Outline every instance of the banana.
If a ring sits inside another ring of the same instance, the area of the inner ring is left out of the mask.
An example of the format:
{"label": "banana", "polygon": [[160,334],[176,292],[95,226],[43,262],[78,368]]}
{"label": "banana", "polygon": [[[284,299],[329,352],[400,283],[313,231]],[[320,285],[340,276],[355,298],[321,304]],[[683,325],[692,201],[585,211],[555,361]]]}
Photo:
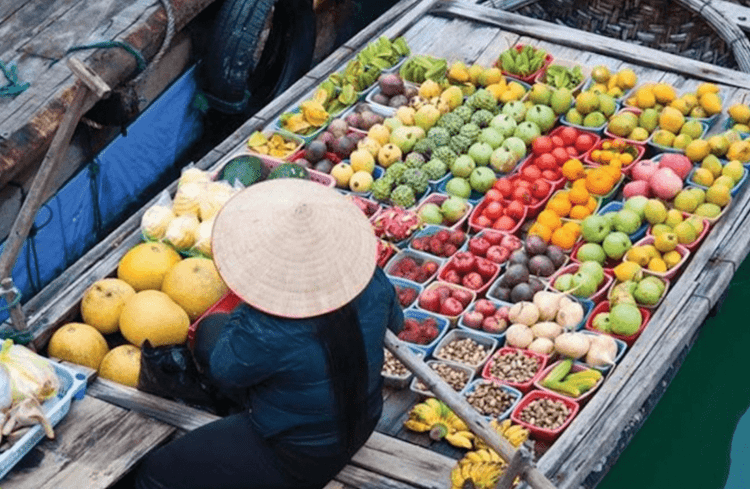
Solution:
{"label": "banana", "polygon": [[570,371],[572,367],[572,359],[567,359],[562,361],[550,371],[550,373],[542,380],[541,384],[545,387],[551,388],[551,386],[558,382],[562,381]]}
{"label": "banana", "polygon": [[602,373],[596,369],[589,369],[574,373],[568,375],[565,379],[565,381],[571,380],[584,379],[589,379],[598,380],[602,377]]}
{"label": "banana", "polygon": [[407,429],[418,432],[425,432],[431,429],[432,425],[409,419],[404,422],[404,425]]}
{"label": "banana", "polygon": [[461,418],[457,416],[452,412],[448,417],[449,426],[457,431],[468,431],[469,429],[465,422]]}
{"label": "banana", "polygon": [[470,449],[473,446],[471,437],[466,436],[467,434],[471,434],[470,432],[462,431],[461,432],[449,433],[445,435],[445,439],[451,444],[457,447],[462,448],[466,448]]}
{"label": "banana", "polygon": [[481,451],[472,451],[466,453],[465,457],[461,459],[462,460],[458,463],[480,463],[484,460],[480,454]]}
{"label": "banana", "polygon": [[572,383],[554,382],[555,383],[550,383],[544,386],[546,387],[560,393],[570,397],[576,398],[581,395],[581,390],[577,386]]}

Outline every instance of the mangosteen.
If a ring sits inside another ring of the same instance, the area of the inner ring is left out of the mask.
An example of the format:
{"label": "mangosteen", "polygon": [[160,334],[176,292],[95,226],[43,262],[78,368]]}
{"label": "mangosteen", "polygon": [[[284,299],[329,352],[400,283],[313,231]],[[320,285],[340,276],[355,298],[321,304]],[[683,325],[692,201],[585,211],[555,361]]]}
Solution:
{"label": "mangosteen", "polygon": [[384,95],[389,96],[399,95],[404,93],[404,83],[400,76],[396,74],[386,74],[380,76],[378,82],[381,91]]}
{"label": "mangosteen", "polygon": [[554,272],[556,268],[553,263],[551,259],[545,255],[541,254],[533,257],[529,260],[528,267],[530,273],[537,276],[546,277],[551,276]]}
{"label": "mangosteen", "polygon": [[506,287],[498,287],[494,292],[494,297],[495,297],[499,300],[506,302],[510,301],[510,289]]}
{"label": "mangosteen", "polygon": [[332,150],[339,158],[344,159],[349,158],[350,155],[355,148],[356,144],[352,139],[346,136],[338,137],[334,142]]}
{"label": "mangosteen", "polygon": [[361,118],[360,125],[355,127],[361,128],[359,129],[369,130],[373,125],[382,123],[385,119],[383,117],[371,111],[366,111],[361,114]]}
{"label": "mangosteen", "polygon": [[334,142],[336,138],[332,133],[328,131],[324,131],[314,140],[321,141],[326,145],[327,151],[331,151],[333,147]]}
{"label": "mangosteen", "polygon": [[305,154],[305,159],[313,163],[317,162],[324,158],[327,150],[327,144],[322,141],[316,139],[310,143],[306,149]]}
{"label": "mangosteen", "polygon": [[404,90],[404,95],[408,98],[406,99],[410,99],[418,95],[418,90],[416,87],[412,86],[406,86]]}
{"label": "mangosteen", "polygon": [[362,122],[362,115],[359,113],[354,112],[350,114],[345,118],[346,123],[351,127],[360,128],[361,128]]}
{"label": "mangosteen", "polygon": [[330,174],[331,170],[334,165],[332,161],[326,158],[324,158],[317,162],[314,166],[314,170],[318,171],[323,173]]}
{"label": "mangosteen", "polygon": [[528,235],[525,241],[525,248],[527,252],[530,256],[540,255],[545,253],[547,246],[546,242],[540,237],[536,235]]}
{"label": "mangosteen", "polygon": [[516,264],[527,265],[529,259],[527,253],[522,249],[517,249],[510,254],[508,261],[509,264]]}
{"label": "mangosteen", "polygon": [[328,131],[332,133],[334,137],[339,138],[345,136],[348,130],[348,125],[346,121],[342,119],[335,119],[330,123],[328,127]]}
{"label": "mangosteen", "polygon": [[378,93],[373,95],[373,102],[374,102],[381,105],[389,106],[390,99],[391,98],[381,93]]}
{"label": "mangosteen", "polygon": [[564,265],[566,258],[566,256],[563,251],[559,246],[555,245],[549,245],[545,253],[547,257],[549,257],[553,264],[556,270]]}
{"label": "mangosteen", "polygon": [[503,285],[513,289],[517,284],[528,282],[529,278],[529,271],[525,265],[519,264],[514,264],[509,266],[503,276]]}
{"label": "mangosteen", "polygon": [[528,282],[534,294],[545,289],[545,284],[538,278],[534,277],[530,277],[529,282]]}
{"label": "mangosteen", "polygon": [[408,103],[408,99],[406,96],[402,95],[396,95],[392,97],[391,96],[390,102],[389,100],[388,106],[395,108],[396,108],[407,105]]}
{"label": "mangosteen", "polygon": [[510,295],[510,302],[515,303],[523,301],[532,301],[534,293],[533,289],[529,283],[524,282],[518,284],[511,290]]}

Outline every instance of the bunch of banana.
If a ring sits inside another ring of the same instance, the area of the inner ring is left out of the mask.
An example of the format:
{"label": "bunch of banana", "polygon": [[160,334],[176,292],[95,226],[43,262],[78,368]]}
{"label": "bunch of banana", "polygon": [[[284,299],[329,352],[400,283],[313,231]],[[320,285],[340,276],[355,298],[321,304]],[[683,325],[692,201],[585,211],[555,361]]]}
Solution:
{"label": "bunch of banana", "polygon": [[457,465],[451,470],[451,489],[490,489],[495,487],[505,468],[505,462],[500,459],[499,461],[467,461],[466,457],[459,461]]}
{"label": "bunch of banana", "polygon": [[405,80],[415,83],[420,84],[429,79],[440,83],[445,78],[448,66],[446,59],[440,59],[425,55],[415,55],[406,60],[399,70],[400,76]]}
{"label": "bunch of banana", "polygon": [[577,372],[571,374],[572,360],[568,359],[561,362],[554,368],[550,372],[540,383],[545,387],[554,390],[570,397],[576,398],[595,386],[602,377],[602,373],[596,369],[587,369]]}
{"label": "bunch of banana", "polygon": [[543,49],[538,49],[525,44],[519,52],[514,46],[502,52],[498,60],[498,66],[505,72],[522,76],[527,76],[539,70],[544,64],[547,54]]}
{"label": "bunch of banana", "polygon": [[[496,419],[493,419],[490,423],[491,428],[499,435],[505,438],[516,448],[523,444],[528,439],[529,431],[521,425],[513,425],[509,419],[507,419],[500,422]],[[475,440],[475,449],[489,449],[488,445],[481,438],[477,437]]]}
{"label": "bunch of banana", "polygon": [[455,446],[462,448],[472,448],[472,441],[475,437],[464,421],[459,418],[447,405],[435,398],[430,398],[425,401],[414,406],[409,413],[409,417],[404,423],[405,428],[418,432],[429,432],[430,437],[435,440],[444,439]]}

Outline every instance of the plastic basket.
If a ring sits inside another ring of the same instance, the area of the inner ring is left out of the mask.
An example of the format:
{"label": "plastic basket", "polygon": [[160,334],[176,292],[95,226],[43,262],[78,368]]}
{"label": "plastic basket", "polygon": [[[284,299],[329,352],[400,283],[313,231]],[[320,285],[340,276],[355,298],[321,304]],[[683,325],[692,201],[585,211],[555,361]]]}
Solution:
{"label": "plastic basket", "polygon": [[[429,254],[409,249],[402,249],[389,261],[384,270],[384,271],[388,277],[398,278],[422,286],[429,283],[437,276],[440,269],[444,263],[444,259],[439,258]],[[422,282],[419,282],[402,277],[393,275],[393,271],[398,263],[405,258],[412,258],[420,268],[424,263],[429,261],[437,263],[437,270],[433,273]]]}
{"label": "plastic basket", "polygon": [[195,338],[198,325],[202,319],[209,315],[216,313],[230,313],[242,302],[242,298],[230,291],[222,297],[222,298],[209,308],[202,314],[189,326],[187,338],[190,349],[193,349],[195,345]]}
{"label": "plastic basket", "polygon": [[401,304],[402,309],[406,309],[416,305],[419,296],[424,288],[420,285],[410,281],[396,277],[389,276],[388,279],[395,287],[406,288],[412,289],[416,291],[416,296],[414,300],[410,303],[406,305]]}
{"label": "plastic basket", "polygon": [[[602,150],[602,147],[605,142],[611,142],[618,139],[624,141],[624,139],[618,137],[616,138],[612,138],[602,139],[588,151],[583,156],[583,161],[586,165],[595,166],[600,166],[604,163],[597,162],[593,160],[591,154],[597,150]],[[641,144],[631,144],[629,143],[636,153],[633,157],[633,161],[627,165],[622,166],[622,172],[628,175],[633,166],[644,157],[647,148]]]}
{"label": "plastic basket", "polygon": [[[710,230],[711,224],[708,219],[702,218],[703,226],[703,230],[692,243],[684,244],[682,245],[692,253],[698,248],[700,244],[707,235]],[[645,236],[648,237],[653,237],[652,230],[654,226],[650,226]],[[683,212],[683,217],[688,218],[692,215],[691,214]]]}
{"label": "plastic basket", "polygon": [[[662,303],[668,292],[670,287],[671,281],[667,279],[661,279],[665,286],[664,291],[658,301],[654,305],[645,304],[635,301],[638,307],[646,309],[653,311]],[[607,299],[611,300],[614,289],[619,283],[618,281],[614,280],[610,288],[607,293]]]}
{"label": "plastic basket", "polygon": [[414,343],[402,340],[411,348],[423,352],[426,358],[430,356],[448,331],[450,326],[448,320],[436,314],[411,308],[404,311],[404,319],[415,319],[420,322],[430,318],[434,319],[437,323],[438,335],[434,340],[427,344],[422,344]]}
{"label": "plastic basket", "polygon": [[[466,200],[471,204],[475,205],[484,199],[484,194],[476,191],[472,189],[471,193]],[[435,190],[438,193],[448,195],[447,188],[447,183],[454,177],[450,174],[451,178],[445,179],[445,178],[439,181]]]}
{"label": "plastic basket", "polygon": [[[492,283],[496,280],[500,273],[501,269],[500,265],[484,258],[478,257],[478,259],[485,259],[493,268],[495,270],[492,276],[487,278],[483,278],[484,282],[483,286],[478,289],[471,289],[476,293],[478,297],[483,297]],[[455,269],[455,256],[446,261],[438,272],[437,277],[437,281],[446,282],[446,276],[449,271]]]}
{"label": "plastic basket", "polygon": [[365,100],[370,106],[372,111],[377,114],[387,118],[395,115],[397,108],[383,105],[378,103],[373,100],[373,97],[377,94],[381,93],[380,87],[376,85],[375,88],[371,89],[365,96]]}
{"label": "plastic basket", "polygon": [[[511,419],[514,423],[519,424],[527,428],[532,436],[542,441],[550,443],[554,441],[570,423],[579,411],[580,407],[578,403],[564,396],[544,391],[537,390],[529,393],[521,400],[511,414]],[[570,412],[567,418],[563,424],[554,430],[544,429],[526,422],[520,418],[521,413],[529,404],[535,400],[544,398],[557,400],[563,402],[568,408]]]}
{"label": "plastic basket", "polygon": [[[424,198],[419,204],[417,211],[421,210],[424,205],[429,203],[433,203],[439,206],[451,196],[443,193],[431,193]],[[470,202],[468,202],[468,208],[464,215],[457,221],[452,224],[444,221],[443,224],[451,229],[461,229],[465,228],[465,224],[474,209],[474,205]]]}
{"label": "plastic basket", "polygon": [[[742,189],[743,185],[747,182],[748,176],[748,170],[743,164],[743,174],[740,180],[734,185],[730,191],[732,197],[736,196],[738,192]],[[709,187],[696,183],[693,179],[695,172],[698,167],[694,165],[689,174],[686,180],[686,184],[705,190]]]}
{"label": "plastic basket", "polygon": [[[485,364],[481,374],[482,378],[498,382],[512,387],[523,393],[527,392],[532,388],[534,383],[546,367],[549,356],[528,350],[505,346],[495,352]],[[500,357],[515,352],[520,352],[524,355],[536,359],[538,363],[538,369],[534,376],[523,382],[515,382],[498,378],[491,374],[492,363]]]}
{"label": "plastic basket", "polygon": [[608,121],[599,126],[591,127],[589,126],[585,126],[573,123],[567,120],[567,113],[565,113],[560,116],[559,120],[562,125],[573,127],[582,131],[590,132],[595,134],[601,138],[603,135],[608,123]]}
{"label": "plastic basket", "polygon": [[460,290],[470,293],[471,299],[461,312],[455,316],[450,316],[431,311],[427,311],[420,306],[418,301],[415,307],[419,310],[430,312],[444,318],[448,319],[452,326],[456,325],[460,316],[476,299],[476,293],[464,287],[444,282],[432,282],[425,287],[422,294],[429,290],[433,290],[439,287],[447,287],[453,290]]}
{"label": "plastic basket", "polygon": [[582,88],[590,78],[592,70],[591,67],[581,64],[571,60],[561,59],[558,58],[543,67],[542,71],[535,77],[534,82],[544,84],[554,89],[554,86],[546,83],[546,75],[549,68],[556,65],[568,68],[575,68],[576,66],[580,68],[582,73],[582,79],[576,86],[569,88],[571,94],[576,94],[580,92]]}
{"label": "plastic basket", "polygon": [[[577,128],[579,135],[584,134],[588,134],[594,138],[594,143],[589,150],[572,155],[571,158],[582,158],[586,154],[593,148],[600,144],[601,140],[600,135],[595,132],[588,129],[583,129]],[[555,128],[549,133],[549,137],[558,136],[565,127],[561,125]]]}
{"label": "plastic basket", "polygon": [[[450,233],[457,230],[455,229],[440,225],[428,225],[415,233],[412,239],[409,243],[409,249],[433,256],[441,260],[446,260],[450,258],[450,256],[446,256],[436,255],[426,250],[418,250],[413,247],[415,239],[432,237],[442,230]],[[457,251],[462,250],[467,245],[468,237],[464,232],[464,238],[460,245],[457,245]]]}
{"label": "plastic basket", "polygon": [[[425,362],[430,367],[436,364],[446,364],[453,368],[466,372],[468,377],[466,384],[456,393],[462,394],[474,378],[475,373],[474,370],[467,366],[443,360],[437,360],[433,359]],[[424,397],[435,397],[435,394],[430,391],[420,389],[417,386],[419,379],[416,375],[412,380],[410,386],[410,390]]]}
{"label": "plastic basket", "polygon": [[[655,152],[668,153],[672,153],[685,154],[685,150],[677,148],[665,146],[658,144],[653,141],[653,132],[647,141],[648,146]],[[703,139],[710,128],[709,124],[700,120],[701,119],[694,119],[699,121],[703,128],[703,130],[698,139]]]}
{"label": "plastic basket", "polygon": [[[599,379],[595,385],[577,397],[571,397],[561,392],[543,386],[542,382],[547,375],[558,365],[565,360],[558,360],[558,361],[546,367],[545,369],[539,377],[534,383],[534,387],[540,390],[557,394],[570,399],[580,404],[582,404],[588,400],[602,384],[604,380],[603,376]],[[584,363],[576,361],[572,365],[570,373],[574,373],[592,369],[592,367],[590,367]]]}
{"label": "plastic basket", "polygon": [[[505,338],[506,334],[504,330],[502,333],[490,333],[481,329],[477,329],[467,326],[464,321],[464,317],[466,314],[475,310],[478,301],[474,301],[460,317],[457,325],[459,330],[469,331],[488,336],[495,339],[498,343],[498,345],[503,345],[505,342]],[[498,308],[503,307],[511,307],[512,304],[490,298],[483,299],[489,301]]]}
{"label": "plastic basket", "polygon": [[[613,276],[604,269],[604,277],[602,282],[597,289],[597,291],[590,297],[583,299],[587,299],[595,304],[603,300],[606,296],[609,288],[614,280]],[[572,263],[557,271],[550,277],[549,282],[550,286],[552,287],[558,277],[567,273],[575,274],[578,270],[581,264],[579,263]]]}
{"label": "plastic basket", "polygon": [[[42,409],[51,425],[56,426],[68,413],[73,399],[80,400],[85,394],[87,382],[85,375],[71,368],[50,361],[60,382],[60,387],[56,396],[42,403]],[[13,467],[46,436],[42,425],[37,424],[30,427],[28,431],[7,450],[0,455],[0,479],[6,476]]]}
{"label": "plastic basket", "polygon": [[[489,201],[485,199],[476,206],[469,217],[469,227],[472,232],[478,232],[484,229],[495,229],[492,228],[481,226],[477,223],[477,219],[488,205]],[[522,227],[528,216],[529,211],[527,206],[524,206],[523,216],[518,221],[515,227],[509,230],[497,229],[498,231],[502,231],[511,234],[518,235]]]}
{"label": "plastic basket", "polygon": [[[261,172],[263,179],[266,179],[271,172],[277,167],[288,162],[286,162],[262,155],[255,155],[261,160],[262,164]],[[311,169],[307,169],[310,181],[315,182],[330,188],[335,188],[335,179],[329,175]]]}
{"label": "plastic basket", "polygon": [[[647,140],[641,141],[625,138],[612,133],[608,130],[609,120],[605,129],[604,127],[603,135],[609,138],[614,139],[621,139],[632,145],[647,145],[650,138],[650,135]],[[641,109],[626,106],[617,111],[615,115],[620,114],[624,112],[632,112],[638,116],[642,113]]]}
{"label": "plastic basket", "polygon": [[284,157],[275,157],[268,155],[264,155],[253,150],[254,149],[247,144],[247,140],[243,146],[243,150],[254,156],[272,158],[287,161],[302,148],[306,141],[301,136],[282,132],[272,127],[259,131],[269,140],[274,134],[278,134],[283,137],[286,141],[298,143],[297,144],[296,148],[292,150]]}
{"label": "plastic basket", "polygon": [[[611,201],[601,207],[596,214],[603,215],[609,212],[618,212],[624,208],[624,203],[620,201]],[[644,220],[641,226],[633,233],[628,235],[632,243],[634,243],[645,236],[649,228],[649,222]]]}
{"label": "plastic basket", "polygon": [[610,303],[607,301],[603,301],[596,306],[590,315],[585,327],[589,331],[609,335],[621,341],[625,342],[628,346],[632,346],[632,345],[642,333],[649,322],[651,317],[651,311],[642,307],[638,308],[642,316],[642,322],[638,330],[631,335],[622,335],[610,332],[608,333],[599,331],[593,327],[593,320],[596,315],[600,313],[608,313],[610,310]]}
{"label": "plastic basket", "polygon": [[[318,135],[324,131],[333,118],[330,114],[328,118],[324,124],[310,133],[302,135],[290,131],[283,128],[280,119],[281,115],[278,116],[272,121],[271,126],[272,127],[281,134],[287,137],[294,137],[302,139],[307,144],[316,139]],[[300,108],[299,106],[289,111],[285,111],[285,113],[300,113]]]}
{"label": "plastic basket", "polygon": [[[664,279],[672,279],[679,273],[686,263],[690,256],[690,251],[682,245],[678,244],[675,249],[682,257],[680,261],[673,267],[665,272],[657,272],[644,268],[643,273],[647,275],[652,275]],[[634,246],[653,245],[656,239],[652,236],[647,236],[632,245]]]}
{"label": "plastic basket", "polygon": [[[547,68],[555,58],[549,53],[547,53],[541,67],[536,71],[525,76],[523,76],[502,70],[502,64],[500,63],[499,56],[494,65],[501,69],[502,74],[508,77],[514,78],[528,84],[533,84],[537,76]],[[525,45],[525,44],[517,44],[513,47],[520,53]]]}
{"label": "plastic basket", "polygon": [[499,415],[490,415],[480,412],[477,408],[472,405],[477,412],[489,421],[495,419],[501,421],[509,417],[511,412],[516,406],[522,397],[523,395],[520,391],[508,385],[487,379],[479,378],[474,380],[463,390],[462,394],[468,401],[468,397],[479,385],[488,384],[495,385],[511,395],[513,399],[510,406]]}
{"label": "plastic basket", "polygon": [[[406,374],[400,376],[387,374],[381,370],[381,375],[383,379],[385,386],[390,387],[396,389],[402,389],[407,387],[411,381],[414,375],[408,368]],[[424,358],[424,352],[420,350],[414,349],[412,347],[412,350],[416,356],[423,360]]]}
{"label": "plastic basket", "polygon": [[[453,329],[443,336],[433,351],[433,355],[436,359],[445,360],[471,368],[476,372],[480,371],[484,364],[491,356],[499,344],[496,339],[488,336],[479,334],[473,331],[457,329]],[[442,348],[454,341],[460,340],[469,339],[485,348],[485,354],[481,360],[475,364],[466,363],[458,360],[442,358],[440,354]]]}
{"label": "plastic basket", "polygon": [[[509,301],[505,301],[502,297],[498,295],[498,289],[501,288],[501,284],[504,274],[505,273],[501,273],[498,277],[490,286],[486,293],[486,297],[492,299],[499,301],[504,302],[510,303],[511,305],[515,303]],[[546,289],[548,283],[548,279],[546,278],[533,275],[530,275],[529,280],[534,279],[539,280]]]}
{"label": "plastic basket", "polygon": [[[617,346],[617,352],[614,361],[615,365],[619,363],[624,355],[628,347],[625,342],[610,335],[614,341]],[[612,367],[611,365],[599,366],[594,366],[583,362],[583,363],[591,368],[594,368],[606,374],[610,371]],[[604,336],[604,333],[597,332],[584,329],[581,333],[591,337],[596,336]]]}

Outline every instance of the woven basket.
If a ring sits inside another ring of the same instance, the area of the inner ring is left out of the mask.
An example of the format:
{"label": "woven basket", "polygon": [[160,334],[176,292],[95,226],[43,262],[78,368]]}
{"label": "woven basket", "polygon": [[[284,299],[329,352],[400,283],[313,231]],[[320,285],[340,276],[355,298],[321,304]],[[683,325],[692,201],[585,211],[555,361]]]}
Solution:
{"label": "woven basket", "polygon": [[[704,18],[675,2],[668,0],[539,0],[516,10],[519,14],[622,40],[709,63],[730,68],[737,69],[737,64],[731,49],[706,21]],[[502,6],[502,0],[486,0],[481,4],[498,8]],[[749,4],[750,0],[742,0],[734,3]]]}

